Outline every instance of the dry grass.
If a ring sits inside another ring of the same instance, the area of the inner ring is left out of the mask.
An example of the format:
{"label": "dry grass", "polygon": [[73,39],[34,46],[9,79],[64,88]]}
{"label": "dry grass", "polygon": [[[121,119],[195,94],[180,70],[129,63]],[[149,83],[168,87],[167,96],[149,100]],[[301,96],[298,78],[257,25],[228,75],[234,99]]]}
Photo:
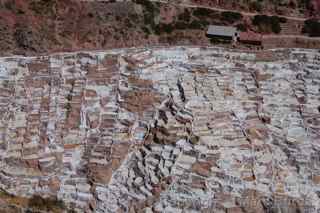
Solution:
{"label": "dry grass", "polygon": [[60,201],[55,198],[42,198],[41,196],[35,195],[33,197],[29,198],[19,196],[15,196],[10,194],[3,190],[0,190],[0,199],[1,201],[9,206],[14,206],[20,209],[28,209],[32,211],[43,211],[48,212],[59,213],[66,209],[65,204],[61,201]]}

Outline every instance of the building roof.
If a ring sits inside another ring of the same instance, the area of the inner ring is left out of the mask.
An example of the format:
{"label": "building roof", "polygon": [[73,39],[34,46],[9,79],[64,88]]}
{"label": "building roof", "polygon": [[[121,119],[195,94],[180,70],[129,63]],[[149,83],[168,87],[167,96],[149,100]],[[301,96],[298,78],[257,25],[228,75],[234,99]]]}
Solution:
{"label": "building roof", "polygon": [[251,32],[241,32],[239,38],[240,36],[240,41],[249,41],[262,42],[262,35],[257,33]]}
{"label": "building roof", "polygon": [[222,26],[213,25],[210,25],[207,32],[208,35],[222,36],[226,36],[233,37],[237,31],[238,30],[234,27]]}

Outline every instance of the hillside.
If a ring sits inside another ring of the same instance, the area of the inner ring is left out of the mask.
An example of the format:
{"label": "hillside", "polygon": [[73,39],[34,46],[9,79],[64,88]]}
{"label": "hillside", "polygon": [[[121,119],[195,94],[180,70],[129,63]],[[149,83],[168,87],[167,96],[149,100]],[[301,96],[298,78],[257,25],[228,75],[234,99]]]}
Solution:
{"label": "hillside", "polygon": [[[210,41],[205,35],[208,25],[213,24],[236,26],[240,29],[257,31],[268,34],[274,31],[278,33],[301,34],[304,21],[290,20],[276,27],[280,28],[275,31],[269,23],[256,26],[252,24],[253,17],[248,17],[240,14],[241,11],[246,11],[246,7],[236,12],[221,12],[204,8],[189,7],[178,5],[176,0],[169,3],[171,4],[138,0],[121,2],[95,1],[39,0],[0,0],[0,55],[4,56],[11,55],[33,55],[64,51],[89,50],[112,48],[166,45],[210,45]],[[316,48],[320,42],[303,41],[299,43],[295,41],[286,46],[293,47]],[[276,47],[281,47],[281,38],[274,38]],[[233,9],[242,8],[243,4],[233,3]],[[205,1],[196,4],[205,6]],[[231,9],[227,4],[221,4]],[[306,15],[294,14],[300,17]]]}

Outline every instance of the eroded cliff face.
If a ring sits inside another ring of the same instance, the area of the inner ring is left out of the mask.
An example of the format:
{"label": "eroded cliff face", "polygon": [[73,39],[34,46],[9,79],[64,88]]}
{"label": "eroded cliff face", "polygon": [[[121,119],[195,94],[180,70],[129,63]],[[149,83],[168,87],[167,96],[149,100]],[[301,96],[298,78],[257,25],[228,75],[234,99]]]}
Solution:
{"label": "eroded cliff face", "polygon": [[12,199],[0,197],[2,210],[12,204],[23,210],[35,210],[39,205],[28,206],[28,202],[15,202],[14,196],[31,197],[37,195],[44,197],[55,197],[68,207],[78,212],[193,212],[316,212],[320,207],[320,53],[315,50],[278,50],[255,53],[244,53],[219,48],[175,47],[171,48],[136,49],[124,49],[102,52],[90,52],[59,54],[40,57],[20,57],[0,58],[0,154],[1,158],[0,186]]}

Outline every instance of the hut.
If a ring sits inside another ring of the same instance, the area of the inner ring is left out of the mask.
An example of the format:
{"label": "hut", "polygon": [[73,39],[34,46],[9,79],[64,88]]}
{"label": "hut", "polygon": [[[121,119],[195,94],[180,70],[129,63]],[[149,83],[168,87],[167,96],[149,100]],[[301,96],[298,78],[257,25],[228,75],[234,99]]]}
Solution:
{"label": "hut", "polygon": [[210,25],[207,32],[207,37],[212,38],[219,38],[227,40],[233,40],[238,37],[238,32],[236,28],[235,27],[223,26],[214,25]]}
{"label": "hut", "polygon": [[258,45],[261,46],[262,44],[262,35],[257,33],[251,32],[240,32],[239,37],[239,41],[242,43],[254,45]]}

